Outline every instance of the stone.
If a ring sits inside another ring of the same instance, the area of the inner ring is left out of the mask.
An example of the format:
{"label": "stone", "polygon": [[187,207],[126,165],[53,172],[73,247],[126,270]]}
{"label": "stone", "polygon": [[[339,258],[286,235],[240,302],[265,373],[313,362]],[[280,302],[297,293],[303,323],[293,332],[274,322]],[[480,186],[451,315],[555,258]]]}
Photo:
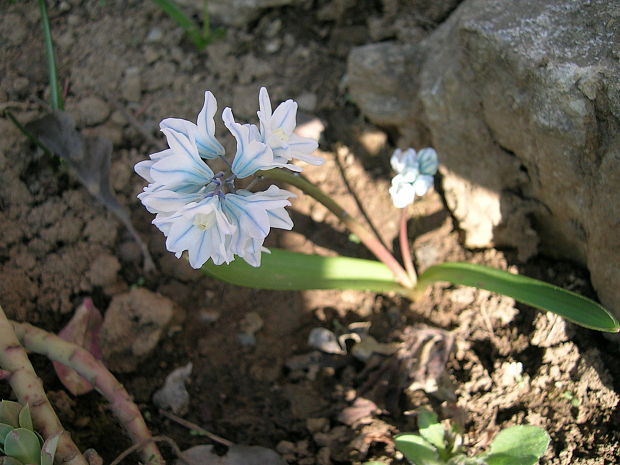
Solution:
{"label": "stone", "polygon": [[142,91],[142,80],[140,74],[140,68],[132,66],[126,69],[124,73],[124,76],[121,82],[121,94],[124,99],[130,102],[140,102]]}
{"label": "stone", "polygon": [[165,329],[171,321],[174,315],[174,304],[170,299],[143,288],[135,288],[128,292],[114,296],[105,314],[102,330],[101,348],[107,365],[111,370],[119,372],[130,372],[136,369],[137,365],[151,354],[157,345]]}
{"label": "stone", "polygon": [[174,465],[180,465],[189,462],[196,464],[217,465],[287,465],[287,461],[280,456],[273,450],[258,446],[233,445],[228,446],[226,454],[222,455],[216,454],[212,445],[201,445],[195,446],[183,451],[183,456],[186,460],[178,459],[174,461]]}
{"label": "stone", "polygon": [[358,47],[349,54],[347,80],[352,97],[372,122],[398,128],[409,144],[417,148],[432,145],[439,154],[445,199],[464,234],[466,247],[508,246],[516,248],[522,261],[539,251],[586,265],[602,303],[620,317],[620,237],[617,226],[620,208],[620,63],[616,55],[617,35],[607,25],[618,9],[612,3],[602,0],[504,2],[500,0],[466,0],[424,40],[414,43],[387,42]]}
{"label": "stone", "polygon": [[102,123],[107,119],[110,114],[110,107],[107,102],[96,96],[88,96],[79,101],[73,111],[77,126],[94,126]]}
{"label": "stone", "polygon": [[92,262],[89,270],[87,273],[89,279],[92,284],[96,286],[107,286],[115,283],[119,271],[121,267],[120,263],[115,256],[108,254],[101,254]]}
{"label": "stone", "polygon": [[159,61],[154,63],[152,69],[145,74],[143,84],[148,91],[152,91],[168,87],[173,84],[177,71],[177,67],[173,62],[165,61]]}
{"label": "stone", "polygon": [[156,391],[153,397],[154,404],[160,408],[166,409],[169,408],[175,415],[183,415],[187,413],[190,400],[190,396],[186,388],[185,384],[191,375],[192,369],[192,363],[188,362],[185,366],[180,367],[174,370],[167,376],[163,387]]}
{"label": "stone", "polygon": [[301,4],[304,0],[210,0],[208,3],[208,10],[210,15],[217,21],[229,26],[242,27],[246,25],[259,17],[262,11],[268,8],[280,7],[290,5]]}

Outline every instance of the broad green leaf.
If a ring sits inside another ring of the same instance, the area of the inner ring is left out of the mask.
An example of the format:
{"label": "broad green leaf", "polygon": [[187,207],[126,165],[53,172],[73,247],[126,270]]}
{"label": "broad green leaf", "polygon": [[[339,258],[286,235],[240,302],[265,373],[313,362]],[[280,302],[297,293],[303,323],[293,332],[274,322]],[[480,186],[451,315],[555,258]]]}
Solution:
{"label": "broad green leaf", "polygon": [[19,461],[12,457],[8,457],[7,456],[3,457],[0,457],[0,465],[23,465],[22,462]]}
{"label": "broad green leaf", "polygon": [[229,283],[253,288],[279,290],[332,289],[352,289],[385,292],[391,291],[406,292],[395,280],[391,271],[382,262],[346,257],[329,257],[305,254],[272,248],[270,254],[263,253],[261,267],[255,268],[248,264],[242,258],[237,258],[229,264],[216,266],[210,261],[201,268],[208,275]]}
{"label": "broad green leaf", "polygon": [[40,459],[41,457],[40,465],[53,465],[54,456],[56,451],[56,449],[62,433],[59,433],[47,439],[43,444],[41,450]]}
{"label": "broad green leaf", "polygon": [[464,263],[443,263],[429,268],[419,276],[416,292],[421,292],[427,286],[433,282],[442,281],[484,289],[511,297],[518,301],[540,309],[555,313],[576,324],[592,329],[610,332],[620,332],[620,324],[605,308],[590,299],[547,283],[523,276],[479,265]]}
{"label": "broad green leaf", "polygon": [[13,430],[15,428],[12,426],[4,423],[0,423],[0,446],[4,441],[9,432]]}
{"label": "broad green leaf", "polygon": [[4,444],[5,454],[18,460],[23,463],[30,464],[38,464],[40,459],[41,444],[34,432],[24,428],[16,428],[6,436]]}
{"label": "broad green leaf", "polygon": [[417,418],[420,435],[426,440],[438,449],[441,456],[445,459],[445,451],[446,447],[445,438],[445,431],[442,424],[438,422],[438,417],[434,412],[424,408],[420,408],[418,411],[418,418]]}
{"label": "broad green leaf", "polygon": [[11,401],[5,400],[0,401],[0,422],[15,427],[19,427],[19,413],[22,407],[19,403]]}
{"label": "broad green leaf", "polygon": [[543,429],[535,426],[523,425],[511,427],[500,432],[495,438],[491,444],[489,451],[481,457],[489,465],[535,465],[545,452],[550,442],[550,437]]}
{"label": "broad green leaf", "polygon": [[438,453],[432,445],[420,436],[413,434],[404,434],[395,437],[395,447],[404,454],[407,459],[411,461],[415,465],[440,465],[444,462],[440,460]]}
{"label": "broad green leaf", "polygon": [[30,429],[28,430],[34,431],[33,425],[31,417],[29,405],[27,403],[21,410],[19,414],[19,426],[23,428]]}

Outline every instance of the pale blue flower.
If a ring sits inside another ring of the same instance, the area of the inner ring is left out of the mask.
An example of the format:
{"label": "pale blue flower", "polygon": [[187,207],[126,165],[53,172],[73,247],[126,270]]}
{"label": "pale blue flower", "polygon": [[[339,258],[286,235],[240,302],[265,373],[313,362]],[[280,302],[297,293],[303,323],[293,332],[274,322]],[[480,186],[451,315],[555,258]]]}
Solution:
{"label": "pale blue flower", "polygon": [[292,193],[272,185],[266,191],[253,193],[246,190],[240,190],[233,194],[227,194],[222,203],[224,211],[237,228],[237,232],[232,237],[230,243],[230,250],[253,266],[260,266],[262,245],[271,228],[290,230],[293,226],[292,220],[284,207],[290,206],[289,198],[296,197]]}
{"label": "pale blue flower", "polygon": [[187,250],[190,264],[194,268],[199,268],[211,258],[214,264],[230,263],[234,258],[232,250],[225,246],[236,231],[236,227],[222,211],[222,204],[218,196],[210,196],[198,202],[189,203],[173,214],[156,218],[153,222],[167,235],[166,248],[180,257],[182,253]]}
{"label": "pale blue flower", "polygon": [[191,267],[198,268],[210,259],[216,264],[228,263],[238,256],[254,266],[260,266],[264,240],[272,228],[291,229],[293,224],[285,207],[289,206],[292,193],[272,185],[267,190],[254,193],[244,189],[237,190],[235,184],[236,178],[245,178],[263,169],[285,168],[297,171],[302,170],[288,162],[294,157],[317,163],[323,160],[310,155],[317,147],[316,142],[294,135],[296,105],[292,100],[280,105],[272,115],[266,90],[262,89],[261,111],[259,115],[262,131],[256,125],[235,123],[231,108],[225,109],[222,116],[225,124],[237,141],[237,150],[228,172],[214,172],[205,161],[225,157],[224,148],[215,137],[215,115],[217,108],[216,100],[210,92],[205,92],[205,101],[196,124],[181,119],[167,118],[160,125],[170,148],[150,155],[149,159],[136,164],[135,171],[149,183],[138,196],[147,209],[156,215],[153,223],[166,235],[166,247],[179,257],[187,250]]}
{"label": "pale blue flower", "polygon": [[246,190],[235,190],[234,178],[248,176],[257,170],[278,167],[290,167],[287,163],[275,162],[270,148],[259,139],[258,128],[235,123],[229,108],[230,117],[226,120],[238,142],[237,155],[232,164],[232,172],[227,175],[223,172],[214,173],[201,156],[201,144],[197,141],[198,132],[192,128],[191,123],[176,119],[172,124],[161,124],[170,148],[150,155],[150,159],[137,163],[134,170],[150,183],[138,196],[147,209],[156,216],[153,222],[166,236],[166,247],[178,257],[187,250],[190,266],[199,268],[210,259],[216,264],[229,263],[238,255],[254,266],[260,266],[263,243],[271,228],[292,229],[292,222],[286,208],[294,194],[271,185],[266,191],[253,193]]}
{"label": "pale blue flower", "polygon": [[223,156],[225,152],[224,148],[220,142],[215,138],[215,124],[214,117],[217,110],[217,102],[211,91],[206,91],[205,96],[204,105],[197,118],[197,124],[182,119],[174,118],[168,118],[163,120],[160,125],[162,129],[167,128],[173,129],[191,139],[195,140],[199,155],[203,158],[210,159],[214,159]]}
{"label": "pale blue flower", "polygon": [[263,141],[273,150],[275,161],[286,162],[294,158],[315,165],[320,165],[324,162],[323,158],[311,154],[318,148],[317,142],[309,138],[299,136],[293,132],[296,126],[297,103],[290,99],[280,104],[273,113],[267,89],[262,87],[259,92],[259,108],[258,115],[260,123],[260,134]]}
{"label": "pale blue flower", "polygon": [[438,165],[437,155],[434,149],[430,148],[423,149],[416,154],[415,149],[409,148],[403,152],[399,148],[395,151],[390,160],[392,168],[397,172],[396,176],[392,179],[392,184],[389,190],[394,205],[398,208],[403,208],[414,202],[416,196],[423,196],[430,188],[433,184],[433,176],[437,173]]}
{"label": "pale blue flower", "polygon": [[258,129],[255,125],[247,124],[243,125],[239,123],[235,122],[231,108],[225,108],[222,115],[223,122],[235,138],[237,143],[237,149],[236,154],[232,163],[232,171],[238,178],[245,178],[255,173],[260,170],[266,170],[274,168],[287,168],[293,171],[301,171],[301,168],[287,163],[287,160],[280,159],[276,160],[271,147],[262,141]]}

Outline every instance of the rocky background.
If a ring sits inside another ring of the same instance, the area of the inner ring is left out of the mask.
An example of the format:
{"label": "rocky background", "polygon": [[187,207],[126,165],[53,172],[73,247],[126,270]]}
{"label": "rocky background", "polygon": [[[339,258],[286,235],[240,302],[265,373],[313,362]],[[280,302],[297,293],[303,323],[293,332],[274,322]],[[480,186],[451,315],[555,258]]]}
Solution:
{"label": "rocky background", "polygon": [[430,23],[441,23],[427,35],[419,28],[402,32],[396,19],[392,28],[381,28],[387,40],[353,49],[348,57],[347,82],[352,98],[372,122],[397,128],[402,137],[402,144],[420,147],[431,145],[438,150],[443,167],[442,188],[449,208],[463,232],[468,247],[516,246],[523,261],[539,251],[586,265],[602,302],[620,317],[620,151],[620,4],[603,0],[581,0],[566,2],[547,0],[506,1],[500,0],[465,0],[453,10],[457,1],[417,2]]}
{"label": "rocky background", "polygon": [[[410,230],[419,267],[445,261],[470,261],[535,277],[595,298],[589,275],[607,306],[616,310],[613,283],[619,245],[612,226],[618,218],[618,172],[617,11],[612,2],[327,0],[209,0],[212,22],[225,30],[225,36],[198,51],[179,27],[150,0],[48,0],[65,105],[84,135],[106,136],[112,143],[111,177],[113,192],[127,209],[152,254],[158,273],[144,273],[141,251],[125,227],[87,192],[70,169],[32,146],[8,118],[0,117],[0,302],[9,316],[58,333],[77,308],[89,302],[103,312],[102,349],[105,362],[136,400],[154,434],[168,434],[184,449],[206,442],[160,413],[163,407],[233,442],[275,449],[290,465],[360,465],[370,460],[401,465],[392,440],[397,433],[416,430],[415,408],[429,405],[445,419],[463,423],[467,448],[472,452],[484,450],[499,429],[525,423],[545,427],[553,441],[540,465],[614,465],[620,453],[620,347],[592,332],[488,292],[437,284],[425,299],[414,303],[398,296],[349,291],[271,292],[240,288],[209,279],[166,251],[163,238],[136,197],[145,184],[132,167],[162,145],[158,122],[171,115],[194,120],[206,88],[216,95],[220,109],[232,105],[239,119],[255,122],[259,86],[267,86],[274,103],[292,97],[300,103],[300,122],[313,120],[325,166],[305,168],[305,174],[360,219],[366,211],[387,246],[397,248],[398,219],[387,195],[391,174],[388,160],[395,147],[435,145],[440,154],[443,169],[434,191],[414,204]],[[48,81],[37,1],[0,0],[0,110],[8,109],[24,124],[47,113]],[[130,444],[99,395],[70,396],[46,360],[32,357],[56,410],[82,450],[94,446],[108,464]],[[307,253],[369,257],[325,208],[300,194],[291,209],[295,230],[269,236],[269,245]],[[365,327],[379,352],[364,360],[341,348],[335,353],[311,340],[317,330],[344,335]],[[163,402],[161,394],[170,378],[180,379],[187,390],[180,403]],[[433,364],[443,375],[428,376],[429,354],[442,353],[446,341],[453,341],[450,356]],[[194,20],[201,21],[202,0],[177,0]],[[406,363],[415,388],[393,383],[401,363]],[[11,396],[7,383],[0,383],[0,398]]]}

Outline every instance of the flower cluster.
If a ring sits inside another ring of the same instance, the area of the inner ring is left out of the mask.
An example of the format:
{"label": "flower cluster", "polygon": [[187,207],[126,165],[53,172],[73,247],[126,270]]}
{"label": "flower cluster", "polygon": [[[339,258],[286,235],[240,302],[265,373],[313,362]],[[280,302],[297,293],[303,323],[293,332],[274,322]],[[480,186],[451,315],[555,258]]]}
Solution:
{"label": "flower cluster", "polygon": [[[281,103],[273,113],[267,90],[261,87],[259,98],[259,125],[237,123],[229,107],[222,112],[223,123],[236,139],[237,147],[233,162],[226,160],[224,146],[216,139],[214,117],[217,111],[217,102],[212,93],[207,90],[203,107],[198,116],[196,124],[182,119],[170,118],[163,120],[160,125],[170,148],[150,155],[150,159],[136,163],[135,171],[150,183],[138,197],[146,208],[157,217],[152,221],[166,236],[166,247],[179,258],[187,250],[191,267],[199,268],[210,259],[217,265],[231,262],[237,255],[253,266],[260,266],[263,243],[271,228],[291,229],[293,224],[285,207],[290,205],[289,198],[294,197],[292,193],[272,185],[266,191],[254,192],[247,189],[237,189],[234,181],[254,175],[257,171],[279,168],[301,171],[291,161],[296,158],[318,166],[323,162],[322,158],[311,155],[317,147],[316,141],[295,135],[297,104],[292,100]],[[222,159],[228,167],[227,171],[214,172],[206,161]]]}
{"label": "flower cluster", "polygon": [[414,149],[410,148],[404,151],[398,149],[394,152],[391,158],[391,165],[397,174],[392,180],[392,184],[389,190],[394,205],[398,208],[403,208],[414,202],[416,196],[423,196],[433,184],[433,176],[437,173],[438,165],[437,155],[434,149],[430,148],[425,148],[416,153]]}

